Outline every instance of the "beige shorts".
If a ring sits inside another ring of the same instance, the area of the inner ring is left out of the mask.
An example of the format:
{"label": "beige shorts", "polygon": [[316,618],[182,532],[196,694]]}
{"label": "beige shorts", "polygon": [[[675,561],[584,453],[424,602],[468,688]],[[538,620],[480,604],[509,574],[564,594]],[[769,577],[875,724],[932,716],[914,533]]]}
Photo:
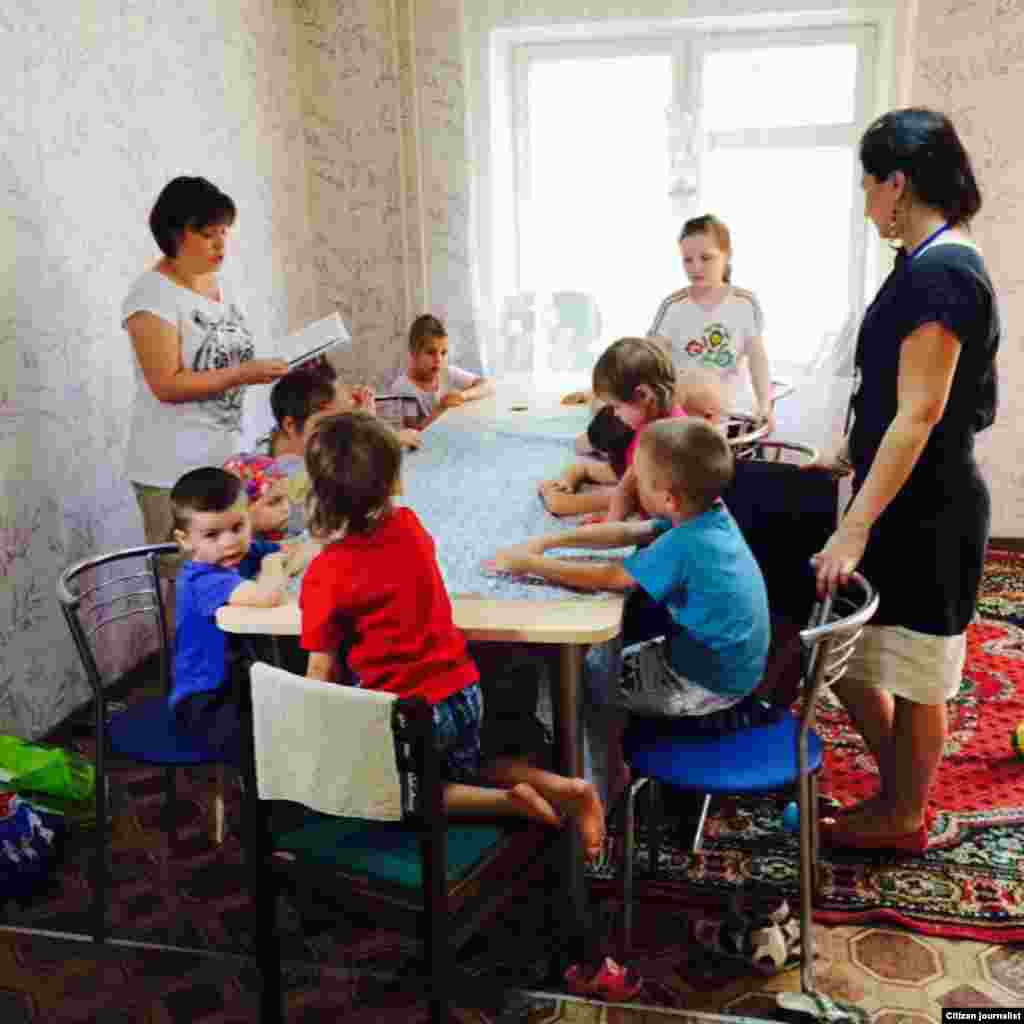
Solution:
{"label": "beige shorts", "polygon": [[864,629],[841,685],[861,684],[875,686],[914,703],[932,705],[943,703],[956,695],[960,688],[966,656],[966,634],[939,636],[921,633],[901,626],[881,626],[867,625]]}
{"label": "beige shorts", "polygon": [[[146,544],[172,543],[173,519],[170,502],[170,489],[137,483],[133,481],[132,485],[142,515]],[[184,560],[184,554],[166,556],[160,559],[160,574],[165,577],[174,579]]]}

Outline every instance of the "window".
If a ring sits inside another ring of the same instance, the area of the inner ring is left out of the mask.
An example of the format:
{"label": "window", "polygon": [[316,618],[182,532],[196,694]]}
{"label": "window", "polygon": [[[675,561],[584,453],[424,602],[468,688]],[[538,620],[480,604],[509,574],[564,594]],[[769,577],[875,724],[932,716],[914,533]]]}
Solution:
{"label": "window", "polygon": [[865,235],[856,146],[870,114],[875,35],[869,26],[694,34],[608,42],[532,42],[512,46],[507,105],[508,170],[495,178],[513,192],[508,228],[491,263],[493,287],[506,345],[506,368],[586,372],[601,349],[617,337],[646,333],[661,298],[686,284],[676,242],[683,218],[714,211],[730,226],[734,247],[733,282],[756,292],[765,311],[767,348],[774,363],[805,364],[862,301],[865,279]]}

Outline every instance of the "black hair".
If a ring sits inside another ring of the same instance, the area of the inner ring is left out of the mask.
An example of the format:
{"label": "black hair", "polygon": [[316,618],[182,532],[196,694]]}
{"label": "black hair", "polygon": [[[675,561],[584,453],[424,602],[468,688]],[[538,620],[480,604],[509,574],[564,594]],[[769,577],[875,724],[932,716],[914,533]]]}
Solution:
{"label": "black hair", "polygon": [[447,331],[443,323],[436,317],[430,314],[423,314],[415,319],[409,330],[409,352],[415,356],[431,339],[447,337]]}
{"label": "black hair", "polygon": [[276,381],[270,391],[270,402],[273,415],[279,428],[283,428],[284,421],[288,416],[293,419],[297,430],[301,432],[307,420],[330,403],[334,398],[337,373],[333,366],[325,360],[298,367]]}
{"label": "black hair", "polygon": [[188,530],[192,512],[224,512],[231,508],[238,500],[242,492],[242,482],[240,478],[218,467],[205,467],[185,473],[175,484],[169,494],[173,518],[173,528],[184,532]]}
{"label": "black hair", "polygon": [[928,206],[941,211],[950,225],[967,225],[981,207],[982,200],[969,157],[950,119],[945,114],[926,108],[914,107],[891,111],[876,119],[866,130],[861,140],[859,154],[864,171],[880,181],[886,180],[894,171],[901,171],[906,175],[915,197]]}
{"label": "black hair", "polygon": [[351,533],[369,533],[394,491],[400,473],[402,450],[396,433],[388,424],[364,412],[350,412],[328,417],[317,423],[306,446],[305,462],[311,485],[307,506],[307,521],[312,537],[325,540],[343,529]]}
{"label": "black hair", "polygon": [[232,225],[238,213],[234,201],[205,178],[180,176],[170,181],[162,190],[151,211],[149,221],[151,231],[160,249],[169,258],[175,258],[186,228],[199,231],[214,225]]}

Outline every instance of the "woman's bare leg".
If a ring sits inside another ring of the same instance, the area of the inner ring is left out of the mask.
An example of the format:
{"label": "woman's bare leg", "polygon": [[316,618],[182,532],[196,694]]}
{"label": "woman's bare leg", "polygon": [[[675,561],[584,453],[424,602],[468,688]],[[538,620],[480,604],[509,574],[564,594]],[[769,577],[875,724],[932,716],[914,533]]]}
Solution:
{"label": "woman's bare leg", "polygon": [[870,806],[886,802],[886,780],[893,778],[891,765],[894,706],[893,695],[876,687],[849,680],[835,686],[834,691],[846,709],[856,730],[861,734],[878,767],[880,786],[879,792],[850,811],[867,810]]}

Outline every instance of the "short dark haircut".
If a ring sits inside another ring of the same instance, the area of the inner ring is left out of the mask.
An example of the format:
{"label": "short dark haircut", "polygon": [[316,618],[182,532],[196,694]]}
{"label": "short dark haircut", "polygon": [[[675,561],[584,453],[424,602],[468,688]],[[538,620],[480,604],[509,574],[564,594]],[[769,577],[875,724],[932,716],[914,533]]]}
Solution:
{"label": "short dark haircut", "polygon": [[310,417],[328,405],[334,398],[337,373],[330,363],[324,361],[298,367],[276,381],[270,392],[271,409],[278,426],[283,429],[284,420],[289,416],[293,419],[297,430],[301,431]]}
{"label": "short dark haircut", "polygon": [[638,446],[648,453],[658,473],[666,476],[664,484],[671,493],[694,503],[702,510],[707,510],[722,494],[734,476],[734,460],[732,451],[724,434],[704,420],[697,418],[663,419],[647,426],[639,437]]}
{"label": "short dark haircut", "polygon": [[199,231],[214,225],[233,225],[237,215],[236,207],[232,199],[203,177],[179,176],[171,181],[163,188],[152,209],[149,220],[151,231],[161,251],[169,258],[175,258],[186,228]]}
{"label": "short dark haircut", "polygon": [[174,485],[169,496],[173,519],[173,529],[185,532],[189,529],[192,513],[223,512],[231,508],[243,493],[241,479],[219,467],[204,467],[184,474]]}
{"label": "short dark haircut", "polygon": [[924,107],[913,107],[891,111],[877,118],[866,130],[861,140],[859,154],[863,170],[882,182],[897,170],[905,173],[915,197],[928,206],[940,211],[951,225],[968,224],[981,207],[982,199],[969,157],[950,119],[942,113]]}
{"label": "short dark haircut", "polygon": [[424,314],[414,319],[409,332],[409,350],[411,354],[417,354],[431,339],[447,337],[448,333],[443,323],[436,317],[430,314]]}
{"label": "short dark haircut", "polygon": [[637,387],[644,385],[652,389],[656,398],[660,415],[668,416],[673,406],[676,381],[676,374],[672,361],[662,347],[650,339],[626,337],[616,341],[601,354],[594,366],[592,374],[592,386],[596,396],[609,396],[623,402],[634,402]]}
{"label": "short dark haircut", "polygon": [[374,528],[378,512],[385,507],[393,492],[400,473],[402,450],[396,433],[388,424],[364,412],[351,412],[328,417],[317,423],[306,446],[305,462],[311,485],[307,510],[307,522],[313,538],[326,539],[342,530],[352,533],[368,533]]}

